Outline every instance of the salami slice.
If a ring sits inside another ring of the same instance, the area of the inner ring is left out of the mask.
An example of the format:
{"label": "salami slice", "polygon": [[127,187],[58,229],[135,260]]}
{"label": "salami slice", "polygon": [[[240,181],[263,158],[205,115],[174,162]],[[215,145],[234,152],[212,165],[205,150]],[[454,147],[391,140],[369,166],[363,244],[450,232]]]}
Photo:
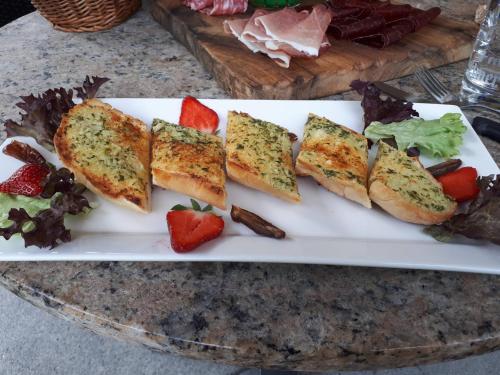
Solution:
{"label": "salami slice", "polygon": [[205,13],[211,16],[229,15],[233,15],[239,13],[245,13],[248,5],[248,0],[213,0],[213,6],[202,9],[201,12]]}
{"label": "salami slice", "polygon": [[196,11],[203,9],[207,7],[212,6],[213,2],[213,0],[187,0],[183,2],[185,3],[183,4]]}

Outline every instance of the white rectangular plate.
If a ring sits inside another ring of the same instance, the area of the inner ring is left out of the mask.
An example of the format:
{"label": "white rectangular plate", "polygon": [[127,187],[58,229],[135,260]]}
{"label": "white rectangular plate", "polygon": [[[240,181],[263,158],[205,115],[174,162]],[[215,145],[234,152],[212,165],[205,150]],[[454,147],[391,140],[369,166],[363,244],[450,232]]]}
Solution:
{"label": "white rectangular plate", "polygon": [[[188,254],[177,254],[170,247],[165,215],[172,206],[178,203],[189,204],[189,197],[155,187],[153,194],[153,212],[148,215],[137,213],[92,196],[100,206],[85,217],[67,220],[72,230],[73,240],[50,251],[33,247],[25,248],[21,239],[0,240],[0,260],[117,260],[140,261],[222,261],[300,263],[429,269],[493,273],[500,274],[500,246],[474,243],[442,244],[422,232],[422,226],[401,222],[376,207],[370,210],[327,191],[309,178],[299,178],[299,190],[304,201],[299,205],[293,205],[259,192],[228,181],[228,208],[232,203],[257,213],[286,231],[287,239],[277,240],[259,237],[243,225],[232,222],[228,212],[216,211],[223,215],[226,225],[223,236]],[[228,110],[244,111],[255,117],[276,123],[301,136],[309,112],[324,116],[358,131],[362,130],[362,111],[359,102],[334,101],[202,100],[217,112],[220,118],[221,135],[225,134]],[[180,115],[181,99],[105,99],[107,103],[150,124],[155,117],[176,123]],[[465,164],[476,167],[481,175],[498,173],[499,169],[463,114],[463,120],[469,128],[465,135],[460,157]],[[415,104],[416,108],[424,119],[435,119],[449,112],[461,113],[457,106],[430,104]],[[22,164],[16,160],[0,153],[0,180],[5,179]],[[38,149],[54,164],[60,165],[56,157],[40,147],[30,138],[21,138]],[[440,161],[422,158],[422,162],[427,166]],[[374,146],[370,153],[371,160],[377,150]]]}

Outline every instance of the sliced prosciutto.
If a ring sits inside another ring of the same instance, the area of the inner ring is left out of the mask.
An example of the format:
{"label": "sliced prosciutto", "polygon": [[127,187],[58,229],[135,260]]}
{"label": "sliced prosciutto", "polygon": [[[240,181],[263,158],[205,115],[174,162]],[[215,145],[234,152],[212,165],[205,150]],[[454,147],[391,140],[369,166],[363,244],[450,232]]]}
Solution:
{"label": "sliced prosciutto", "polygon": [[299,52],[301,52],[308,56],[318,56],[321,45],[324,40],[325,33],[331,21],[331,14],[326,6],[320,4],[314,6],[310,14],[306,14],[307,11],[298,12],[291,8],[287,8],[255,19],[255,24],[262,27],[267,35],[277,42],[286,44]]}
{"label": "sliced prosciutto", "polygon": [[226,32],[232,34],[248,48],[255,53],[259,52],[265,54],[281,67],[288,68],[292,57],[283,51],[273,51],[266,48],[264,43],[251,36],[244,36],[243,34],[246,27],[249,22],[253,22],[253,19],[257,16],[267,13],[267,11],[258,9],[250,19],[245,19],[225,20],[223,24]]}
{"label": "sliced prosciutto", "polygon": [[323,5],[315,5],[311,12],[304,10],[299,12],[291,7],[275,12],[259,9],[248,19],[225,20],[224,25],[225,31],[232,34],[253,52],[259,52],[267,55],[280,66],[288,68],[292,57],[316,57],[326,48],[330,47],[330,43],[325,33],[331,19],[330,11]]}
{"label": "sliced prosciutto", "polygon": [[272,38],[266,34],[264,29],[260,26],[255,23],[256,18],[261,17],[267,15],[272,12],[261,9],[257,9],[249,19],[248,19],[246,24],[242,33],[242,38],[249,41],[254,41],[254,42],[258,41],[263,42],[271,40]]}

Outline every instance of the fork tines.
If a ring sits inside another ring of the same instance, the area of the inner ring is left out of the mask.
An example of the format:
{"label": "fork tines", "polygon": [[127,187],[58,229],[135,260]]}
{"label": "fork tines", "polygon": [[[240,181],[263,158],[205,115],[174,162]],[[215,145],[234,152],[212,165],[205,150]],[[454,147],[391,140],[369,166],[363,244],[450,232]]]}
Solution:
{"label": "fork tines", "polygon": [[439,102],[442,103],[453,100],[454,95],[428,70],[421,67],[415,71],[415,75],[420,84]]}

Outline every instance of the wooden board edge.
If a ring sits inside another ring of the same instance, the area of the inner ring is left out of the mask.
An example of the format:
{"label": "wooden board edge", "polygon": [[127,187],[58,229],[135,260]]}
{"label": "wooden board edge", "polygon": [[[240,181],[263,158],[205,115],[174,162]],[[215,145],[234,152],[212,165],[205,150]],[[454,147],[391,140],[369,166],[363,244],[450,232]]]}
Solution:
{"label": "wooden board edge", "polygon": [[[413,74],[418,66],[424,66],[428,68],[433,68],[457,62],[469,58],[472,49],[473,39],[472,37],[470,45],[463,45],[457,48],[449,49],[444,57],[437,62],[434,55],[432,59],[425,55],[417,56],[402,67],[401,62],[389,63],[381,70],[377,65],[367,69],[360,76],[351,70],[347,71],[343,74],[339,74],[336,78],[341,78],[332,87],[314,85],[324,77],[318,76],[313,79],[294,82],[294,87],[288,86],[273,86],[272,89],[267,87],[252,85],[242,81],[228,66],[214,62],[214,58],[203,46],[203,42],[193,43],[189,40],[199,40],[196,34],[186,25],[181,22],[175,22],[171,19],[167,21],[168,17],[176,17],[168,10],[161,6],[161,1],[155,0],[151,7],[152,17],[163,27],[171,33],[174,38],[187,48],[214,77],[219,86],[231,97],[239,99],[311,99],[320,98],[337,94],[350,90],[349,84],[353,79],[376,80],[385,80],[394,79]],[[474,26],[469,22],[456,20],[444,17],[444,22],[456,25],[463,25],[470,29]],[[389,73],[396,68],[402,72],[395,77]],[[347,82],[339,86],[338,82]],[[176,29],[173,25],[180,25]],[[301,66],[306,70],[307,66]],[[295,63],[300,64],[300,60]]]}

